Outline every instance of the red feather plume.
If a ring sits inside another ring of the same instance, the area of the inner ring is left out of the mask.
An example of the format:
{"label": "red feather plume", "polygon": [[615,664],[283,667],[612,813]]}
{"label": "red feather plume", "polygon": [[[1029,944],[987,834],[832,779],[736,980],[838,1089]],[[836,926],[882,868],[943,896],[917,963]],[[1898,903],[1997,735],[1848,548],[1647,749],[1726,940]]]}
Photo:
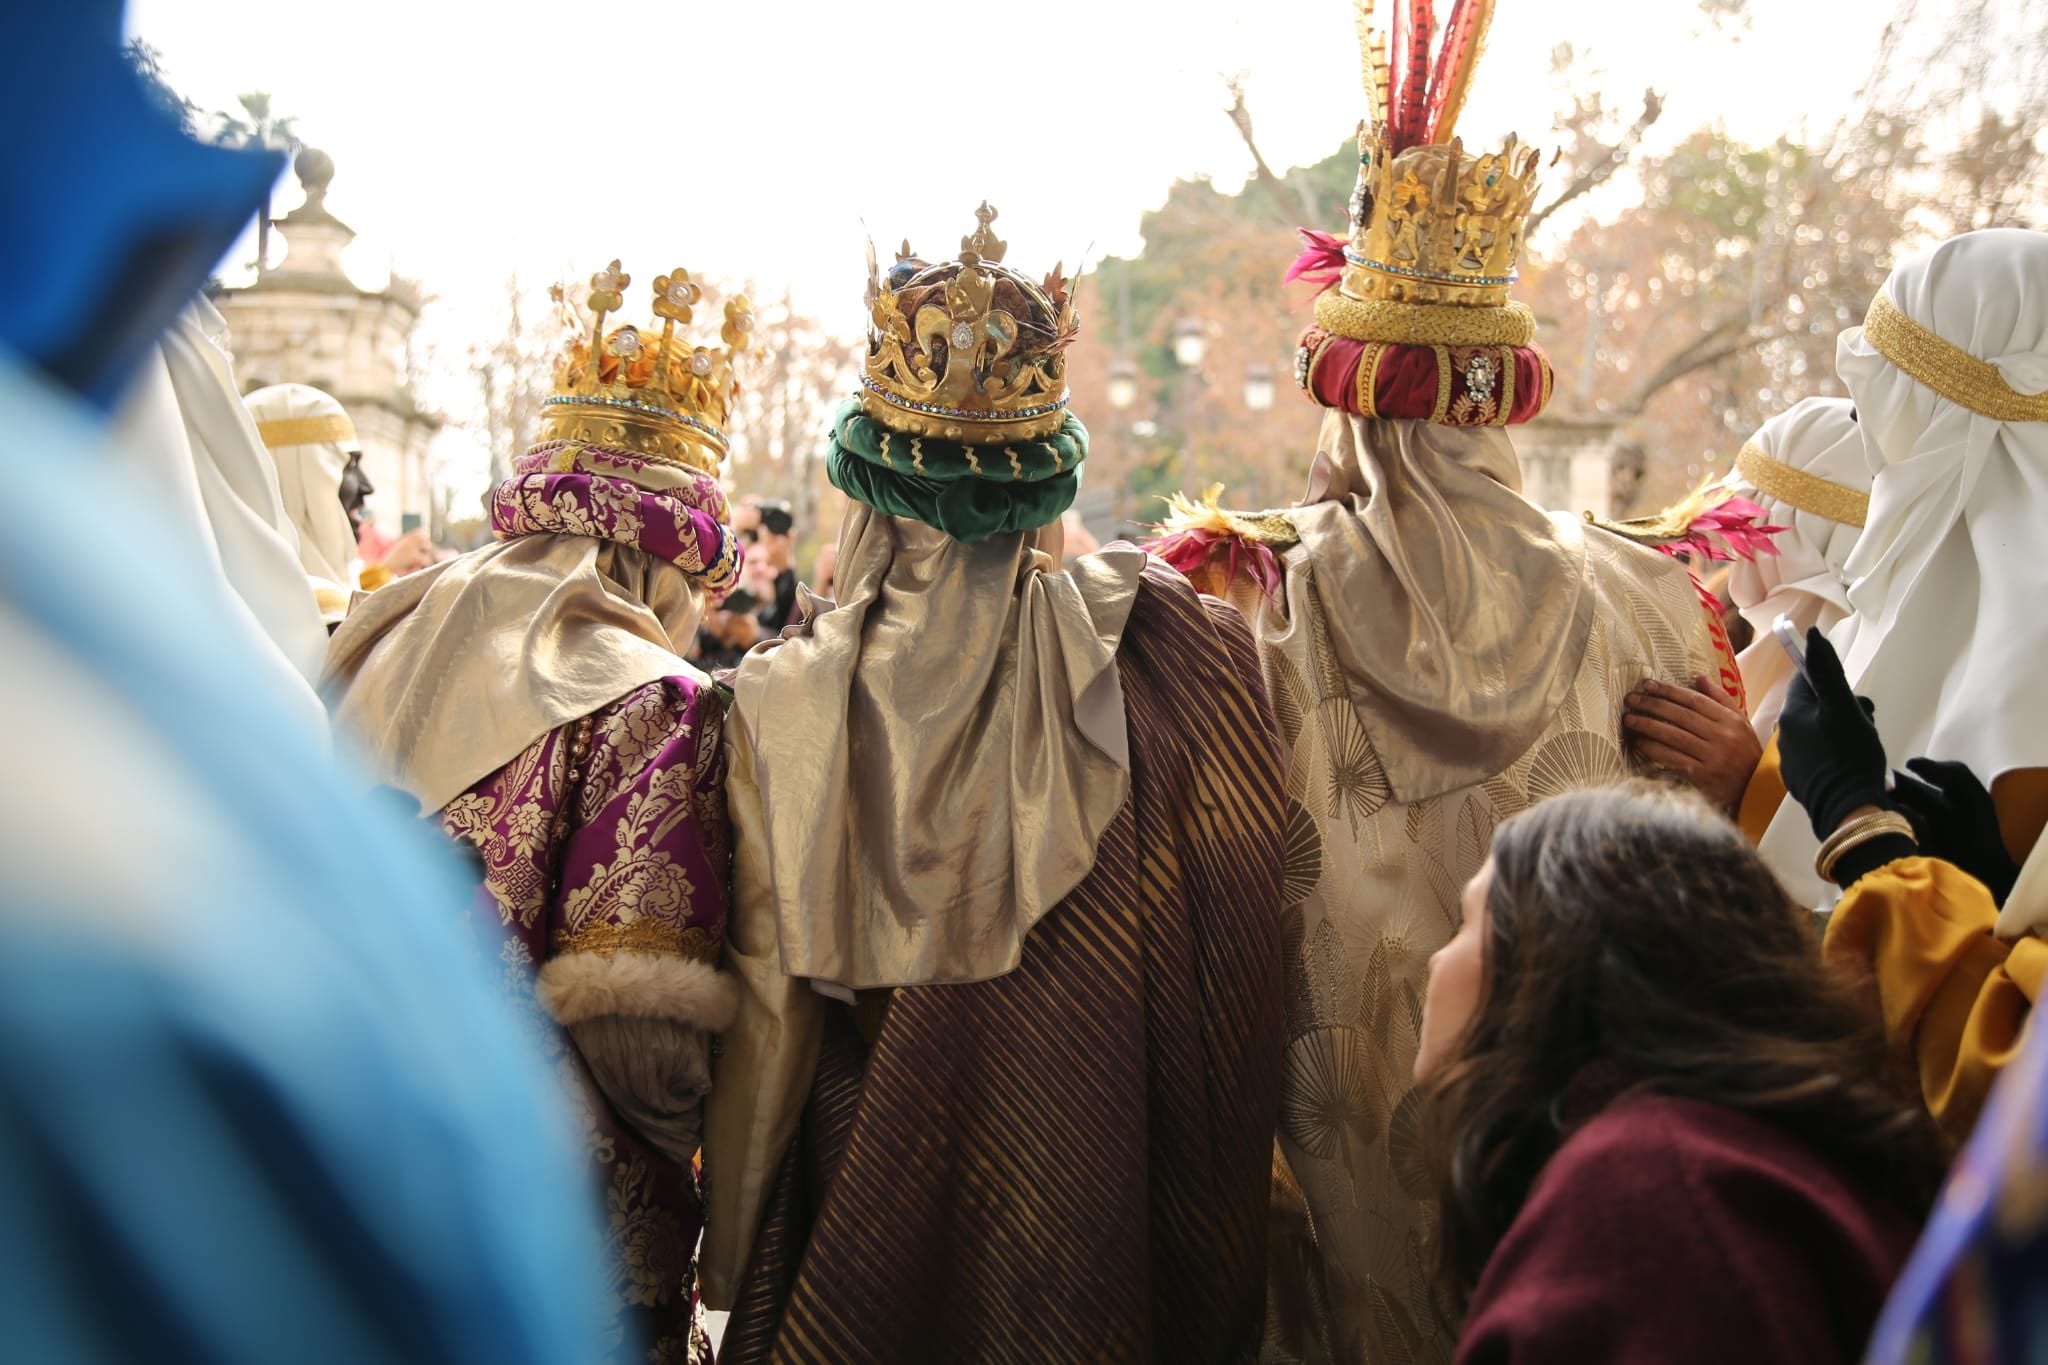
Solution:
{"label": "red feather plume", "polygon": [[1430,83],[1430,51],[1434,28],[1434,0],[1408,0],[1405,4],[1397,4],[1396,67],[1401,84],[1395,115],[1394,147],[1398,151],[1422,144],[1426,135],[1425,123]]}

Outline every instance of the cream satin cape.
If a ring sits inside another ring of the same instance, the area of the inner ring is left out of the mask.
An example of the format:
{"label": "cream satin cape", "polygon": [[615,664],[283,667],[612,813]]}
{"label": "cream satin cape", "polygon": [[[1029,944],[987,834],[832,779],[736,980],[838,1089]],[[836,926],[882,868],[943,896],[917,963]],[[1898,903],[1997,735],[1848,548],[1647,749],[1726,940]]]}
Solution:
{"label": "cream satin cape", "polygon": [[1313,592],[1325,607],[1334,655],[1397,801],[1411,803],[1480,783],[1504,770],[1534,743],[1563,703],[1583,661],[1594,612],[1582,529],[1572,518],[1554,518],[1520,496],[1520,466],[1508,434],[1497,428],[1454,428],[1416,420],[1374,419],[1332,410],[1326,417],[1306,499],[1287,513],[1301,544],[1288,552],[1289,626],[1273,643],[1309,626],[1304,594]]}
{"label": "cream satin cape", "polygon": [[1129,792],[1127,738],[1115,657],[1145,558],[1128,545],[1084,557],[1063,574],[1038,537],[1057,547],[1058,527],[965,544],[910,519],[889,516],[855,503],[842,528],[837,574],[840,602],[814,617],[804,632],[754,650],[737,671],[732,719],[752,752],[784,972],[849,989],[981,981],[1015,968],[1029,927],[1086,876],[1098,841]]}
{"label": "cream satin cape", "polygon": [[338,730],[351,736],[377,780],[409,792],[429,815],[552,730],[592,713],[646,682],[670,675],[703,676],[682,660],[702,611],[702,592],[684,569],[636,547],[580,536],[536,533],[493,544],[395,581],[363,599],[332,637],[322,687]]}
{"label": "cream satin cape", "polygon": [[272,693],[285,697],[315,732],[325,737],[328,719],[313,691],[329,639],[299,559],[297,530],[284,509],[275,469],[237,388],[224,345],[227,324],[204,298],[192,300],[162,337],[153,361],[145,365],[118,414],[119,450],[158,484],[159,504],[182,531],[187,531],[231,591],[228,601],[246,625],[252,656],[264,666]]}
{"label": "cream satin cape", "polygon": [[[1894,765],[1920,755],[1967,763],[1988,786],[2007,770],[2048,767],[2048,631],[2042,627],[2048,595],[2048,559],[2039,548],[2048,519],[2048,422],[1999,421],[1943,397],[1900,370],[1856,326],[1841,334],[1836,366],[1855,403],[1873,478],[1867,524],[1848,562],[1850,615],[1830,633],[1852,685],[1876,704],[1875,722]],[[1990,365],[2021,395],[2048,392],[2048,234],[2015,229],[1966,233],[1898,265],[1882,289],[1911,322]],[[1766,858],[1803,901],[1826,905],[1834,895],[1810,870],[1816,843],[1805,812],[1787,800],[1759,844]]]}
{"label": "cream satin cape", "polygon": [[1058,572],[1058,526],[964,545],[929,527],[853,504],[839,538],[838,606],[813,600],[806,629],[752,651],[738,670],[727,731],[728,799],[735,835],[735,887],[724,964],[741,985],[741,1009],[725,1036],[704,1128],[706,1219],[700,1272],[706,1304],[729,1308],[752,1249],[761,1210],[808,1093],[817,1054],[821,994],[884,986],[986,980],[1016,967],[1027,931],[1089,873],[1099,840],[1129,795],[1128,734],[1115,658],[1146,561],[1133,547],[1114,546]]}

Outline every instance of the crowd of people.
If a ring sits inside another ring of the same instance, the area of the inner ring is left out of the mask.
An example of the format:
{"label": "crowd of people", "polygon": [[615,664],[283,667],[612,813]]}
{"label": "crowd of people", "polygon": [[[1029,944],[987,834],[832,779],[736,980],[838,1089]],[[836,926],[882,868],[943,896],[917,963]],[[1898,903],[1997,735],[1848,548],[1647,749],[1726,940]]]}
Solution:
{"label": "crowd of people", "polygon": [[[2048,1048],[2027,1026],[2048,965],[2048,735],[2040,689],[2047,576],[2030,536],[2048,512],[2048,233],[1978,230],[1902,259],[1838,347],[1839,386],[1768,421],[1710,488],[1655,517],[1606,523],[1527,501],[1510,430],[1544,411],[1553,375],[1511,285],[1541,159],[1526,146],[1472,153],[1456,130],[1492,5],[1458,0],[1432,58],[1427,4],[1364,45],[1360,177],[1343,234],[1312,233],[1292,274],[1320,285],[1295,377],[1325,418],[1298,503],[1265,511],[1179,498],[1151,543],[1095,545],[1072,512],[1090,441],[1064,380],[1079,322],[1069,279],[1015,269],[986,203],[955,251],[869,262],[864,372],[822,436],[845,520],[806,574],[789,503],[729,492],[727,420],[756,333],[751,306],[674,272],[640,284],[617,261],[593,274],[535,440],[487,499],[493,541],[461,556],[366,536],[360,441],[343,405],[304,384],[239,393],[223,324],[196,289],[279,171],[274,155],[192,142],[144,96],[103,25],[49,6],[12,55],[0,230],[0,391],[23,510],[0,544],[0,712],[17,778],[0,839],[0,1356],[26,1360],[955,1361],[1990,1361],[2041,1356]],[[68,506],[122,553],[81,555]]]}

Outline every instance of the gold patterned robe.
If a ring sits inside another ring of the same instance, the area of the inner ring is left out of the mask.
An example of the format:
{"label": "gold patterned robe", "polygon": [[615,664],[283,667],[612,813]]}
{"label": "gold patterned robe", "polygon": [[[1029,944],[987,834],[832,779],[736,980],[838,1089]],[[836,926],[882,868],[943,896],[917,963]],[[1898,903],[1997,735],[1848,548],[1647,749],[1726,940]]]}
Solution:
{"label": "gold patterned robe", "polygon": [[1449,1361],[1456,1341],[1431,1308],[1432,1216],[1412,1078],[1431,954],[1456,932],[1461,889],[1485,861],[1496,824],[1547,795],[1632,774],[1621,736],[1622,699],[1651,675],[1682,686],[1719,667],[1708,616],[1689,573],[1679,562],[1574,518],[1543,513],[1518,495],[1519,471],[1506,435],[1335,415],[1303,506],[1232,523],[1210,561],[1219,568],[1231,553],[1263,556],[1264,573],[1194,575],[1200,585],[1223,590],[1253,623],[1287,758],[1286,1015],[1266,1361]]}

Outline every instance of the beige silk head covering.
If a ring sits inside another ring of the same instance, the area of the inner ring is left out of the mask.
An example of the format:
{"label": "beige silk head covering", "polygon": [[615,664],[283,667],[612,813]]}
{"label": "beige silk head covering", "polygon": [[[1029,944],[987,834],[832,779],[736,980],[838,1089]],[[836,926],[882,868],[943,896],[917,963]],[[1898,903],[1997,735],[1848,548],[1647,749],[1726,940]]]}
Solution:
{"label": "beige silk head covering", "polygon": [[534,741],[659,677],[697,674],[681,657],[690,646],[703,606],[702,588],[678,566],[636,547],[574,534],[535,534],[488,545],[389,584],[364,598],[331,640],[323,691],[338,729],[354,737],[376,780],[406,790],[429,814],[517,756]]}
{"label": "beige silk head covering", "polygon": [[1532,745],[1560,708],[1583,662],[1594,610],[1582,530],[1573,518],[1553,518],[1520,496],[1520,466],[1508,435],[1498,428],[1466,428],[1332,411],[1327,413],[1306,499],[1288,514],[1301,543],[1287,552],[1290,631],[1309,629],[1308,592],[1325,604],[1333,651],[1397,802],[1410,803],[1467,787],[1499,774]]}
{"label": "beige silk head covering", "polygon": [[779,930],[783,973],[846,989],[983,981],[1015,968],[1030,927],[1088,874],[1100,838],[1129,793],[1127,734],[1115,656],[1145,561],[1141,551],[1118,545],[1058,571],[1058,526],[966,544],[928,526],[853,503],[839,539],[837,606],[816,602],[805,629],[751,652],[737,672],[729,742],[747,747],[752,762],[734,761],[729,801],[757,805],[765,860]]}
{"label": "beige silk head covering", "polygon": [[[1836,365],[1855,405],[1874,477],[1866,526],[1847,564],[1851,613],[1830,633],[1852,685],[1876,704],[1875,720],[1894,764],[1918,755],[1967,763],[1988,786],[2008,771],[2048,767],[2048,707],[2041,702],[2048,663],[2042,604],[2048,603],[2048,559],[2039,551],[2043,527],[2048,525],[2048,234],[2017,229],[1964,233],[1900,264],[1879,292],[1864,326],[1842,333]],[[1797,892],[1827,898],[1811,871],[1814,841],[1805,813],[1785,802],[1760,844],[1765,856]]]}
{"label": "beige silk head covering", "polygon": [[272,693],[288,698],[315,732],[326,735],[327,717],[314,692],[328,638],[299,558],[296,529],[285,513],[274,468],[235,383],[225,346],[226,324],[211,304],[201,297],[189,303],[163,335],[151,362],[146,364],[118,413],[120,448],[156,486],[158,503],[181,530],[185,529],[231,591],[225,599],[245,624],[252,657],[263,663]]}
{"label": "beige silk head covering", "polygon": [[1769,632],[1778,615],[1788,616],[1802,635],[1812,626],[1828,631],[1849,613],[1846,566],[1866,516],[1871,475],[1852,403],[1847,398],[1808,398],[1766,422],[1738,455],[1736,468],[1723,486],[1764,506],[1766,523],[1787,528],[1772,542],[1778,553],[1734,562],[1727,585],[1733,602],[1756,631],[1756,638],[1738,657],[1753,724],[1766,741],[1774,731],[1793,669],[1790,658]]}
{"label": "beige silk head covering", "polygon": [[246,401],[260,435],[274,462],[285,509],[298,531],[301,562],[328,619],[338,621],[356,584],[357,542],[338,497],[348,454],[361,448],[352,423],[338,401],[318,389],[302,384],[279,384],[250,393]]}

